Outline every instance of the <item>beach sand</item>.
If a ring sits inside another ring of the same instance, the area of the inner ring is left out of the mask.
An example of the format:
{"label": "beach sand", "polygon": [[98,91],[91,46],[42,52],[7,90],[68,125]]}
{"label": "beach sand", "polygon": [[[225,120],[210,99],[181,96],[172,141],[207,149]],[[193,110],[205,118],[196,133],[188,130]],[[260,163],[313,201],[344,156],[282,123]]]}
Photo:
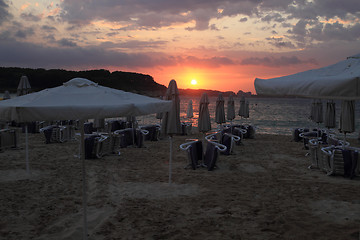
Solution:
{"label": "beach sand", "polygon": [[[215,171],[184,169],[188,162],[186,152],[179,149],[179,145],[196,136],[174,136],[173,184],[168,184],[169,141],[166,139],[156,142],[145,141],[146,148],[123,148],[120,155],[109,155],[100,159],[86,160],[89,239],[336,239],[340,240],[359,239],[360,223],[360,177],[351,180],[338,176],[329,176],[318,170],[309,170],[310,159],[305,154],[302,143],[293,142],[291,136],[267,135],[256,134],[255,139],[245,139],[242,146],[235,146],[235,154],[228,156],[220,155],[217,164],[220,168]],[[81,239],[83,223],[82,204],[82,173],[80,160],[74,156],[78,151],[78,142],[45,144],[43,134],[31,134],[29,138],[31,176],[26,175],[24,143],[18,150],[6,150],[0,154],[0,239]],[[20,140],[23,144],[24,138],[23,133]],[[357,146],[357,142],[353,140],[352,145]]]}

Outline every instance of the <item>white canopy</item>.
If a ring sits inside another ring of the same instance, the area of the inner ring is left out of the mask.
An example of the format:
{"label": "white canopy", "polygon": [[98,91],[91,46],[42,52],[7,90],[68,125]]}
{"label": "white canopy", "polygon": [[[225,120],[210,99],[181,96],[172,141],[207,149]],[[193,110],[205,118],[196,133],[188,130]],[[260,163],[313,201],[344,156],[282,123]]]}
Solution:
{"label": "white canopy", "polygon": [[[106,87],[100,86],[93,82],[82,78],[74,78],[61,86],[21,96],[15,98],[0,102],[0,120],[13,120],[19,122],[27,122],[39,120],[81,120],[81,153],[83,177],[83,200],[84,224],[83,239],[87,239],[87,220],[86,207],[87,203],[86,190],[85,158],[84,135],[83,121],[87,119],[115,117],[144,115],[152,113],[162,112],[166,112],[170,110],[172,105],[172,101],[166,101],[126,92]],[[27,171],[29,172],[28,150],[27,137],[27,127],[26,130],[26,157]]]}
{"label": "white canopy", "polygon": [[145,115],[160,112],[168,112],[171,108],[171,101],[167,101],[127,92],[102,86],[83,78],[74,78],[61,86],[21,96],[5,101],[0,102],[0,120],[13,120],[19,122],[26,122],[38,120],[66,120],[102,118]]}
{"label": "white canopy", "polygon": [[254,82],[255,88],[258,95],[279,96],[297,96],[313,98],[333,99],[352,100],[360,99],[360,53],[351,57],[349,57],[345,60],[329,66],[321,68],[298,73],[296,74],[270,79],[264,79],[256,78]]}

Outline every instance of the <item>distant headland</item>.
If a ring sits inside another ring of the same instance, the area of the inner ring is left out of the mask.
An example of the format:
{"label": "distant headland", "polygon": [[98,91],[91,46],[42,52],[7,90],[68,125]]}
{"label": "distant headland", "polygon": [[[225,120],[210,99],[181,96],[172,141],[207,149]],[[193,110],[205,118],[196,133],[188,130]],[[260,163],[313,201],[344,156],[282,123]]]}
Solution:
{"label": "distant headland", "polygon": [[[117,71],[111,72],[108,70],[103,69],[95,70],[73,71],[58,69],[50,69],[48,70],[40,68],[35,69],[14,67],[0,67],[0,94],[7,90],[14,93],[16,92],[21,76],[27,76],[31,85],[32,91],[39,91],[48,88],[56,87],[73,78],[77,77],[86,78],[99,84],[100,85],[154,97],[158,97],[164,95],[167,87],[154,81],[152,76],[145,74],[130,72]],[[217,96],[221,92],[216,90],[196,89],[179,89],[180,95],[200,96],[205,92],[210,96]],[[236,93],[231,91],[223,92],[224,98],[232,94],[240,96],[250,97],[253,96],[250,92],[244,92],[240,90]]]}

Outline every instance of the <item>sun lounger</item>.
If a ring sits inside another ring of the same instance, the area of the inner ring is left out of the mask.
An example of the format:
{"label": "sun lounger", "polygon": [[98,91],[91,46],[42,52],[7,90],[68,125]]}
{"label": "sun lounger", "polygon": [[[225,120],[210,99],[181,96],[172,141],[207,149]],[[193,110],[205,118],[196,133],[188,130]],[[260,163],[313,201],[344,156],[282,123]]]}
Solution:
{"label": "sun lounger", "polygon": [[70,125],[65,126],[51,125],[40,129],[40,132],[44,134],[46,144],[53,143],[61,143],[72,140],[75,138],[75,130],[74,126]]}
{"label": "sun lounger", "polygon": [[105,123],[105,127],[104,131],[107,132],[115,132],[117,130],[125,129],[126,127],[126,122],[122,120],[107,120]]}
{"label": "sun lounger", "polygon": [[192,130],[192,123],[189,123],[183,122],[181,123],[182,135],[190,135]]}
{"label": "sun lounger", "polygon": [[146,135],[144,140],[154,141],[158,141],[159,139],[160,133],[160,129],[161,129],[160,125],[156,124],[153,125],[148,125],[140,126],[140,129],[145,130],[147,130],[149,133]]}
{"label": "sun lounger", "polygon": [[221,154],[228,155],[232,154],[235,144],[241,140],[242,139],[238,136],[223,131],[219,131],[208,135],[204,138],[209,141],[214,141],[214,140],[227,147],[226,151],[222,151]]}
{"label": "sun lounger", "polygon": [[329,160],[327,168],[327,175],[341,175],[347,177],[351,179],[355,177],[360,175],[360,166],[359,162],[358,157],[360,150],[360,148],[358,148],[342,145],[344,146],[331,146],[322,148],[322,152],[326,155],[329,156]]}
{"label": "sun lounger", "polygon": [[17,129],[1,129],[0,132],[0,152],[4,151],[5,149],[14,148],[18,148],[19,134],[19,130]]}
{"label": "sun lounger", "polygon": [[324,155],[321,149],[328,146],[337,146],[341,145],[348,146],[351,144],[349,142],[345,142],[341,140],[339,140],[333,135],[332,134],[328,135],[327,134],[323,132],[321,136],[317,138],[313,138],[309,140],[309,154],[311,159],[311,163],[309,167],[309,169],[318,168],[323,171],[327,172],[328,170],[329,163],[328,162],[330,161],[328,155]]}
{"label": "sun lounger", "polygon": [[180,145],[180,149],[188,152],[188,158],[189,162],[187,166],[185,166],[185,168],[189,168],[190,167],[195,170],[196,168],[201,167],[205,167],[210,171],[217,167],[216,164],[218,156],[218,151],[223,152],[227,150],[226,146],[211,140],[207,140],[206,143],[207,144],[205,152],[205,154],[203,150],[203,142],[199,140],[195,139],[188,142]]}
{"label": "sun lounger", "polygon": [[140,148],[144,146],[144,139],[145,135],[149,134],[149,131],[148,131],[144,129],[140,129],[126,128],[127,129],[117,130],[114,133],[114,135],[117,135],[119,143],[120,148],[125,148],[128,146],[135,146]]}

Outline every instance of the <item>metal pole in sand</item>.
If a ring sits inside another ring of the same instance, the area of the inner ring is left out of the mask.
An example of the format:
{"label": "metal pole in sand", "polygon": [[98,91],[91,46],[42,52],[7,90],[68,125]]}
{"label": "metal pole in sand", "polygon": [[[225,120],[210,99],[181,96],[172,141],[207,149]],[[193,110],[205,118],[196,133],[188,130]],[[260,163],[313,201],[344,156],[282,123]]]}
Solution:
{"label": "metal pole in sand", "polygon": [[85,148],[84,125],[84,120],[80,120],[81,142],[80,144],[81,148],[80,158],[82,162],[82,181],[83,187],[82,185],[83,193],[83,239],[86,240],[88,239],[87,218],[87,203],[86,184],[86,179],[85,160]]}
{"label": "metal pole in sand", "polygon": [[172,135],[169,135],[170,145],[170,152],[169,167],[169,185],[171,185],[172,171],[172,166],[173,150],[173,142]]}

